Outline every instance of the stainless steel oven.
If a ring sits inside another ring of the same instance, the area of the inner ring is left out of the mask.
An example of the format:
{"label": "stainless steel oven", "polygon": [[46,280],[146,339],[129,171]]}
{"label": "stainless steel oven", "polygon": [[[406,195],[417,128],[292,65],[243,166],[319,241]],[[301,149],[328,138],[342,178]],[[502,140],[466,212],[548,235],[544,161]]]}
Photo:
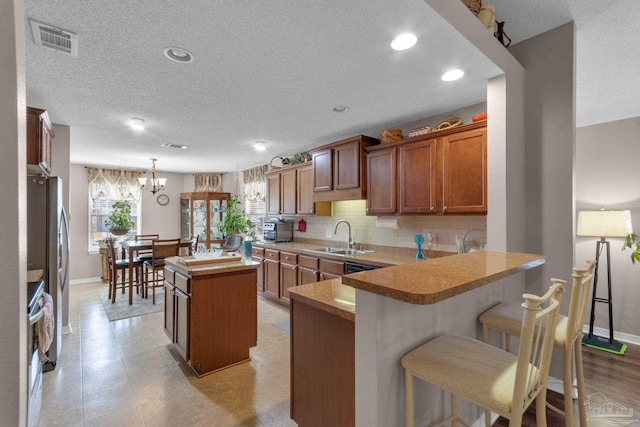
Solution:
{"label": "stainless steel oven", "polygon": [[38,281],[27,283],[27,299],[28,303],[27,310],[27,342],[28,348],[27,355],[28,359],[27,363],[28,367],[28,426],[36,426],[38,423],[41,405],[42,389],[42,366],[39,353],[39,340],[38,331],[40,322],[44,322],[44,312],[42,308],[44,304],[44,281]]}

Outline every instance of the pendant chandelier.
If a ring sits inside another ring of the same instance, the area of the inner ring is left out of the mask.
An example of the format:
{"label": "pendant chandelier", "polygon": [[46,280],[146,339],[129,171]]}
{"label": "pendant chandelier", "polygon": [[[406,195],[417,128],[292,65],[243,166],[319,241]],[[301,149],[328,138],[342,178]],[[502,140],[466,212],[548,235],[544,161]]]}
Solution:
{"label": "pendant chandelier", "polygon": [[152,168],[150,169],[151,173],[151,179],[149,185],[147,185],[147,178],[145,177],[138,178],[141,188],[150,192],[155,195],[155,193],[163,190],[167,179],[165,178],[156,178],[155,174],[156,170],[155,163],[158,160],[155,158],[151,158],[152,164]]}

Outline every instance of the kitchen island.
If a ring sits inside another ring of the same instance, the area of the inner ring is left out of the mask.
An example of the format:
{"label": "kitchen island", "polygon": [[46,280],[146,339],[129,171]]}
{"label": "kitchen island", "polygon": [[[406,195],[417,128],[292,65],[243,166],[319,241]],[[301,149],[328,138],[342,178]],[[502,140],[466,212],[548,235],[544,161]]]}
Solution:
{"label": "kitchen island", "polygon": [[225,262],[188,266],[181,263],[178,257],[166,258],[164,271],[165,307],[165,332],[178,352],[199,376],[205,375],[249,360],[249,349],[257,344],[257,301],[256,288],[258,263],[242,259]]}
{"label": "kitchen island", "polygon": [[[355,426],[395,426],[404,424],[404,373],[399,362],[402,356],[423,343],[442,334],[453,333],[477,338],[481,335],[476,316],[500,301],[520,301],[524,292],[524,281],[514,274],[544,264],[544,257],[537,255],[484,251],[469,253],[346,275],[341,283],[355,288],[354,326]],[[292,358],[296,353],[296,304],[304,305],[339,316],[337,310],[350,311],[340,296],[327,297],[334,288],[331,281],[298,287],[290,292],[294,304],[292,311]],[[416,399],[415,425],[427,425],[442,417],[448,404],[445,394],[432,386],[418,382],[413,386]],[[474,421],[483,415],[480,409],[466,402],[460,402],[460,414],[468,421]],[[297,416],[295,386],[296,379],[292,379],[292,415]],[[292,360],[292,375],[295,371],[295,360]],[[312,328],[308,333],[314,335]]]}

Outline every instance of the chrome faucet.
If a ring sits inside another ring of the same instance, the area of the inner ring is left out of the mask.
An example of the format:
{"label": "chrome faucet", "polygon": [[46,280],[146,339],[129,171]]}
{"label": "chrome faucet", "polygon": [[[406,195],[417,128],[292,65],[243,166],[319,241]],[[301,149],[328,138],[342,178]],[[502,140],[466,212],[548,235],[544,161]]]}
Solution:
{"label": "chrome faucet", "polygon": [[334,236],[337,232],[337,228],[340,223],[345,223],[348,227],[348,248],[351,249],[354,247],[354,242],[352,238],[351,229],[350,223],[346,220],[339,220],[336,224],[334,230]]}

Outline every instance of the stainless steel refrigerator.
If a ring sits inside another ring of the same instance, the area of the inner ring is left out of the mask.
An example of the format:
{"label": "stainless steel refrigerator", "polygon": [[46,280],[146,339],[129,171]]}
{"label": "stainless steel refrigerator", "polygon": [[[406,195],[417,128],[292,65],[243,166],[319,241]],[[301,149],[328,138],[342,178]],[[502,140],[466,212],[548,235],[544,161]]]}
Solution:
{"label": "stainless steel refrigerator", "polygon": [[27,176],[27,229],[28,239],[27,254],[28,270],[42,270],[45,283],[45,291],[53,297],[55,325],[54,331],[55,335],[47,354],[49,360],[43,367],[44,371],[54,369],[62,348],[62,304],[64,292],[68,292],[69,242],[67,219],[63,204],[63,187],[61,177]]}

